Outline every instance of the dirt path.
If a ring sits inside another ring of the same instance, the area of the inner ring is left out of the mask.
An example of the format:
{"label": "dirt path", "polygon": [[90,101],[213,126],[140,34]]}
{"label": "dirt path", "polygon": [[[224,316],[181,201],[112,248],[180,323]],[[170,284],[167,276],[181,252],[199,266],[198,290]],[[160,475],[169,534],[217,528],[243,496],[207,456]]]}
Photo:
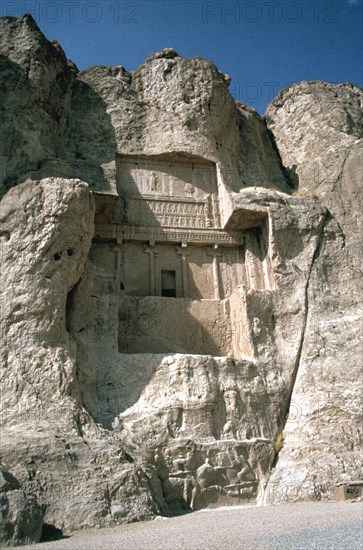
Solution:
{"label": "dirt path", "polygon": [[361,550],[363,546],[363,504],[347,502],[342,503],[330,502],[328,503],[302,503],[265,507],[245,507],[205,510],[180,517],[167,519],[161,518],[153,521],[99,530],[95,529],[77,532],[70,537],[55,541],[21,548],[29,550],[173,550],[328,550]]}

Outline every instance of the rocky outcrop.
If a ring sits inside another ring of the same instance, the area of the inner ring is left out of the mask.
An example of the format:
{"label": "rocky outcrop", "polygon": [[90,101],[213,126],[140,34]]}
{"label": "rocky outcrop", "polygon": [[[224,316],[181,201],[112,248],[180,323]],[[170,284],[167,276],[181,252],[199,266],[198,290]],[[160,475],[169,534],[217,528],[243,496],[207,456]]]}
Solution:
{"label": "rocky outcrop", "polygon": [[[302,83],[282,92],[270,105],[264,120],[253,110],[233,100],[228,91],[229,78],[204,58],[185,59],[169,48],[151,56],[132,74],[123,67],[93,67],[80,73],[57,45],[46,40],[31,17],[1,19],[1,80],[3,88],[1,171],[3,196],[0,208],[2,273],[1,350],[1,454],[4,465],[17,476],[25,492],[34,495],[45,510],[45,522],[65,530],[137,520],[211,505],[302,498],[330,498],[334,482],[359,475],[359,292],[359,188],[361,184],[359,90],[356,86]],[[127,263],[132,277],[144,276],[146,291],[127,294],[123,280]],[[178,299],[173,285],[156,295],[156,274],[179,277]],[[130,220],[135,213],[144,220],[142,239]],[[183,267],[181,276],[170,259],[176,255]],[[190,269],[188,296],[188,254],[197,257]],[[144,192],[149,210],[139,215]],[[152,231],[163,235],[156,250]],[[131,198],[123,193],[123,185],[131,187]]]}
{"label": "rocky outcrop", "polygon": [[0,51],[2,98],[1,124],[2,138],[0,149],[0,185],[4,191],[15,184],[23,182],[28,178],[39,179],[47,177],[81,178],[93,185],[102,185],[108,187],[101,167],[114,159],[116,148],[114,134],[105,105],[99,95],[88,85],[77,77],[79,72],[76,66],[68,60],[59,44],[55,41],[50,42],[43,36],[30,14],[18,19],[6,17],[0,19]]}
{"label": "rocky outcrop", "polygon": [[115,152],[152,154],[179,151],[200,155],[219,162],[232,188],[237,191],[243,185],[270,185],[287,190],[288,185],[280,164],[261,117],[253,110],[235,102],[228,92],[228,79],[210,62],[201,58],[185,59],[169,48],[149,58],[132,74],[123,67],[93,67],[80,73],[74,65],[68,61],[58,43],[47,41],[30,15],[26,15],[20,19],[6,17],[1,19],[1,40],[0,45],[4,94],[1,125],[3,136],[0,154],[3,184],[6,188],[31,176],[36,179],[52,176],[81,178],[97,190],[115,191]]}
{"label": "rocky outcrop", "polygon": [[35,496],[25,494],[16,478],[13,476],[0,465],[0,544],[4,547],[10,547],[40,542],[43,520],[43,513],[38,505]]}
{"label": "rocky outcrop", "polygon": [[296,85],[280,93],[267,110],[267,121],[286,168],[294,173],[300,196],[315,194],[321,204],[327,208],[322,234],[306,293],[308,314],[295,385],[291,398],[291,414],[295,421],[287,423],[284,433],[284,444],[266,496],[267,500],[274,501],[314,498],[323,499],[331,496],[335,482],[350,479],[360,479],[362,475],[361,454],[361,392],[362,322],[360,305],[362,268],[360,251],[362,198],[362,90],[350,84],[336,85],[315,82]]}
{"label": "rocky outcrop", "polygon": [[[77,349],[68,331],[67,315],[72,306],[74,290],[82,276],[93,233],[94,201],[87,184],[78,180],[54,179],[28,181],[11,189],[3,199],[0,210],[2,229],[2,271],[1,275],[2,305],[1,329],[3,344],[1,351],[1,416],[2,422],[1,453],[5,463],[18,478],[26,492],[37,495],[39,504],[46,508],[46,522],[61,528],[75,529],[96,524],[112,524],[115,516],[130,520],[150,517],[158,508],[150,494],[147,478],[112,435],[98,427],[82,406],[77,369]],[[120,509],[114,510],[120,502]]]}
{"label": "rocky outcrop", "polygon": [[[0,51],[2,98],[1,120],[2,136],[0,153],[1,171],[1,183],[5,189],[17,182],[23,182],[29,173],[44,170],[47,163],[56,163],[61,169],[64,146],[61,142],[64,135],[64,130],[68,123],[67,108],[71,95],[76,69],[74,65],[68,62],[59,44],[49,42],[39,30],[31,16],[26,15],[20,19],[8,18],[0,18]],[[47,175],[69,176],[69,169],[65,166],[62,173],[48,173]]]}
{"label": "rocky outcrop", "polygon": [[350,193],[350,186],[346,189],[339,188],[343,168],[349,156],[353,154],[362,138],[362,90],[352,84],[342,84],[337,85],[318,82],[302,82],[284,90],[271,102],[266,111],[266,123],[273,137],[290,180],[301,193],[318,193],[321,197],[334,189],[343,198]]}

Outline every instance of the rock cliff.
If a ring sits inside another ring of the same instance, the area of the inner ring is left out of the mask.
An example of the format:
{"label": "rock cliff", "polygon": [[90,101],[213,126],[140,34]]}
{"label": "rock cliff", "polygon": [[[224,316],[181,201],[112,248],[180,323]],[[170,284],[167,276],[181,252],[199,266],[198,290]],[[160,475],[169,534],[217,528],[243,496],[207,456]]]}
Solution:
{"label": "rock cliff", "polygon": [[93,67],[80,73],[57,43],[46,40],[31,17],[0,19],[1,109],[1,316],[1,461],[45,510],[45,523],[67,530],[97,525],[102,526],[221,504],[331,498],[337,481],[360,477],[360,395],[361,339],[360,286],[362,90],[351,84],[300,83],[282,92],[268,107],[265,118],[233,99],[228,90],[229,78],[204,58],[184,59],[170,48],[152,55],[133,73],[121,67]]}
{"label": "rock cliff", "polygon": [[307,299],[309,306],[305,336],[301,352],[300,364],[291,400],[299,421],[286,424],[283,446],[271,484],[279,493],[272,496],[273,500],[313,497],[320,499],[330,493],[335,482],[362,478],[361,447],[361,407],[362,399],[361,376],[362,338],[361,297],[362,258],[360,250],[362,233],[362,187],[363,177],[362,150],[363,144],[362,91],[352,84],[334,85],[318,82],[304,82],[283,91],[268,107],[266,117],[268,127],[273,135],[284,165],[295,181],[300,195],[314,195],[327,210],[320,244],[307,291]]}

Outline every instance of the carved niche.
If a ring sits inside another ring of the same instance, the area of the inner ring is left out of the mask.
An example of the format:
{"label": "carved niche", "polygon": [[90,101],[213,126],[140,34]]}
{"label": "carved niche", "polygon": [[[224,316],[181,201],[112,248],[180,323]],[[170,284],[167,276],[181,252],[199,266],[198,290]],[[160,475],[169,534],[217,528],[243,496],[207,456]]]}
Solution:
{"label": "carved niche", "polygon": [[216,164],[197,157],[184,156],[180,154],[172,157],[165,155],[161,157],[149,157],[121,155],[118,158],[118,187],[119,195],[124,199],[124,223],[128,225],[173,228],[184,228],[198,230],[205,229],[220,228],[220,219],[217,188]]}

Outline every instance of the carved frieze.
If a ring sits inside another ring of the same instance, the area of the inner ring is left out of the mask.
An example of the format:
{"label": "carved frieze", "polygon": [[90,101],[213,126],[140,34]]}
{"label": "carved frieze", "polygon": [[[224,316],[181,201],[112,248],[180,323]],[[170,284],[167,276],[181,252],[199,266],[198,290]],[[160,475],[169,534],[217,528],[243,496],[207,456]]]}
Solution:
{"label": "carved frieze", "polygon": [[166,200],[155,200],[148,198],[127,197],[125,201],[125,222],[128,224],[150,226],[177,227],[202,228],[213,227],[214,225],[208,201],[184,201],[172,199]]}
{"label": "carved frieze", "polygon": [[220,218],[215,164],[189,161],[168,161],[141,159],[137,157],[120,157],[118,164],[118,180],[119,194],[124,199],[125,209],[124,223],[135,225],[190,228],[197,229],[220,227]]}
{"label": "carved frieze", "polygon": [[118,180],[119,194],[134,195],[157,195],[165,197],[203,199],[209,194],[217,194],[217,182],[215,165],[210,162],[196,161],[192,159],[176,160],[169,160],[124,156],[119,156],[118,161]]}
{"label": "carved frieze", "polygon": [[220,500],[232,504],[233,500],[228,499],[235,499],[235,503],[255,499],[257,492],[257,482],[256,477],[250,465],[241,448],[237,448],[232,445],[227,445],[219,449],[200,449],[192,442],[188,442],[183,450],[178,446],[173,448],[157,449],[154,453],[153,460],[162,483],[163,496],[171,508],[175,502],[182,501],[193,510],[206,507],[211,503]]}

